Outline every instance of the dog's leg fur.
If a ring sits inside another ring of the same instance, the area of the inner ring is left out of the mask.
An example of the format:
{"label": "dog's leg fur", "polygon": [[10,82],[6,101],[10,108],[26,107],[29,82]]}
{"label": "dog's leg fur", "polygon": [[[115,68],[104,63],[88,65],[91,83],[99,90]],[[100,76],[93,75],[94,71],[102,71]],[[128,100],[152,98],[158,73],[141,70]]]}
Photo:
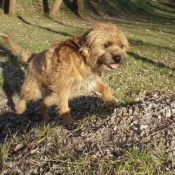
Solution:
{"label": "dog's leg fur", "polygon": [[25,111],[26,107],[26,100],[21,98],[20,99],[18,102],[15,107],[17,114],[21,114]]}
{"label": "dog's leg fur", "polygon": [[48,109],[53,103],[53,97],[54,99],[53,94],[48,94],[50,95],[46,95],[43,100],[40,104],[40,111],[42,118],[44,121],[48,121],[49,117],[47,113]]}
{"label": "dog's leg fur", "polygon": [[70,114],[70,110],[68,106],[69,91],[65,91],[64,93],[62,92],[64,95],[65,96],[61,96],[64,98],[61,98],[60,103],[60,118],[64,119],[63,120],[64,125],[65,124],[69,124],[74,123],[74,121],[71,116]]}
{"label": "dog's leg fur", "polygon": [[[45,88],[44,91],[45,93],[43,99],[40,103],[39,107],[40,109],[40,113],[43,120],[47,122],[49,118],[49,115],[47,113],[49,106],[50,108],[49,103],[50,105],[53,104],[46,101],[50,99],[49,98],[51,95],[51,91],[49,89]],[[52,98],[51,96],[51,100],[52,102]]]}
{"label": "dog's leg fur", "polygon": [[102,98],[106,105],[109,105],[115,103],[115,101],[112,95],[111,89],[103,83],[101,81],[97,81],[96,88],[95,86],[96,91],[102,95]]}
{"label": "dog's leg fur", "polygon": [[[64,98],[59,97],[59,95],[55,93],[52,93],[45,96],[43,100],[40,104],[40,112],[43,119],[43,120],[47,121],[49,117],[47,113],[48,108],[52,105],[56,104],[60,110],[60,118],[62,118],[63,122],[65,125],[73,123],[75,121],[71,118],[70,111],[70,110],[68,106],[68,98],[69,94],[66,90],[66,92],[64,92]],[[55,100],[58,99],[60,100]]]}
{"label": "dog's leg fur", "polygon": [[20,99],[16,105],[16,107],[15,107],[18,114],[22,114],[25,111],[26,107],[26,101],[29,100],[33,100],[35,101],[41,98],[41,92],[39,88],[39,86],[37,80],[32,77],[32,78],[28,75],[27,74],[24,82],[25,83],[23,83],[20,95]]}

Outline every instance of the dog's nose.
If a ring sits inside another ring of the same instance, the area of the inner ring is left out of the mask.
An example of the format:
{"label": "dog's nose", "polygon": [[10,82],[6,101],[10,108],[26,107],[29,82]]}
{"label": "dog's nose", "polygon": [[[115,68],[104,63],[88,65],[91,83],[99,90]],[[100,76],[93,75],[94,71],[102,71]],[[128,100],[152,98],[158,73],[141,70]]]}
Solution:
{"label": "dog's nose", "polygon": [[121,60],[121,56],[119,55],[115,55],[114,54],[113,59],[116,63],[119,63]]}

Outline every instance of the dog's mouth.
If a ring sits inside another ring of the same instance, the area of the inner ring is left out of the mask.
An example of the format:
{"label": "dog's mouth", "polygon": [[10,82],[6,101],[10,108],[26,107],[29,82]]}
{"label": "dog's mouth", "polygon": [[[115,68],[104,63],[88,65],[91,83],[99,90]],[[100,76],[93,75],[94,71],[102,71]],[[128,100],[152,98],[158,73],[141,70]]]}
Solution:
{"label": "dog's mouth", "polygon": [[101,70],[106,71],[110,71],[115,70],[121,65],[124,63],[126,56],[125,58],[125,54],[115,54],[115,55],[110,52],[108,52],[106,53],[100,57],[99,58],[97,62],[97,67]]}
{"label": "dog's mouth", "polygon": [[119,65],[120,64],[115,63],[111,63],[107,66],[111,69],[117,69]]}
{"label": "dog's mouth", "polygon": [[108,64],[108,67],[111,69],[117,69],[119,65],[122,61],[122,56],[120,55],[114,55],[110,56],[113,57],[110,59],[114,60]]}

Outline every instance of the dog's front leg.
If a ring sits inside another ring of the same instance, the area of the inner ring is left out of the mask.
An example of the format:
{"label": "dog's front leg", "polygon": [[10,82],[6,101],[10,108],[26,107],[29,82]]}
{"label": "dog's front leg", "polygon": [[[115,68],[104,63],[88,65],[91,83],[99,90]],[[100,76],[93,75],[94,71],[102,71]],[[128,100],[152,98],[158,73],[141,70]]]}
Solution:
{"label": "dog's front leg", "polygon": [[62,123],[66,125],[74,123],[74,120],[72,118],[70,114],[70,109],[68,105],[69,93],[69,91],[62,91],[60,99],[60,105],[59,103],[60,111],[60,119],[61,117],[63,121],[64,122]]}
{"label": "dog's front leg", "polygon": [[98,95],[98,93],[102,95],[102,98],[106,105],[112,105],[116,103],[116,101],[113,97],[112,94],[111,89],[102,82],[103,81],[98,80],[96,83],[95,88],[95,92],[96,90]]}
{"label": "dog's front leg", "polygon": [[71,118],[70,111],[70,110],[68,106],[68,97],[69,93],[68,92],[60,91],[62,92],[61,95],[58,93],[51,93],[46,95],[43,100],[40,104],[40,109],[41,115],[43,119],[43,120],[48,121],[49,117],[47,113],[48,108],[52,105],[57,105],[60,109],[60,118],[64,119],[63,120],[63,123],[67,125],[68,124],[70,124],[74,122],[75,121]]}

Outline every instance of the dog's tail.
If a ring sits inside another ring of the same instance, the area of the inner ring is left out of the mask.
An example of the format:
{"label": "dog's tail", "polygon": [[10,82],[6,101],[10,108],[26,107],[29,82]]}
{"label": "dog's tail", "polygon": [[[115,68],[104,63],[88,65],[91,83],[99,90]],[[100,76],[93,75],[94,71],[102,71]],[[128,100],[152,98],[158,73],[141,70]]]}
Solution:
{"label": "dog's tail", "polygon": [[7,35],[1,34],[0,35],[5,42],[10,46],[10,50],[12,51],[12,54],[18,57],[20,61],[25,62],[27,62],[35,53],[32,52],[28,50],[23,48],[17,44],[17,43],[10,39]]}

